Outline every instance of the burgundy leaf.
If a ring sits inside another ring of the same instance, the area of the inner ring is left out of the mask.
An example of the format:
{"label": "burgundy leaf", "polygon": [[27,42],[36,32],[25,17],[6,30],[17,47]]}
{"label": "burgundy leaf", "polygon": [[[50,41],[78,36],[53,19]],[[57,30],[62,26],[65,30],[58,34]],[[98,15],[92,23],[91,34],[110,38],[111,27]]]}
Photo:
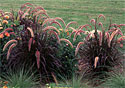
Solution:
{"label": "burgundy leaf", "polygon": [[35,54],[35,55],[37,59],[37,66],[39,70],[40,67],[40,52],[37,50]]}
{"label": "burgundy leaf", "polygon": [[29,42],[28,43],[28,47],[30,52],[32,42],[33,40],[33,38],[30,38]]}
{"label": "burgundy leaf", "polygon": [[101,31],[99,34],[99,44],[101,47],[102,43],[102,38],[103,36]]}

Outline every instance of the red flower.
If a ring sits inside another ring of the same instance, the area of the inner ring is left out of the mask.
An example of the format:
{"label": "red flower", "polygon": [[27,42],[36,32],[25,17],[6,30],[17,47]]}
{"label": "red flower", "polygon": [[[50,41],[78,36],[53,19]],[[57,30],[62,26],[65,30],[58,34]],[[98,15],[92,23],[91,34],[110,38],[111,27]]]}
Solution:
{"label": "red flower", "polygon": [[5,32],[5,36],[10,37],[10,34],[7,32]]}

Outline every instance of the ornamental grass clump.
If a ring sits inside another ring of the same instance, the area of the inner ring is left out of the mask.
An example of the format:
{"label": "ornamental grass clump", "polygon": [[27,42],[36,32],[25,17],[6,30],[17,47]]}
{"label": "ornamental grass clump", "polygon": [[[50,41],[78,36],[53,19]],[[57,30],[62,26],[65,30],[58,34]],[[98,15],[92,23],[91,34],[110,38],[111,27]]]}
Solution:
{"label": "ornamental grass clump", "polygon": [[19,69],[13,70],[7,70],[9,71],[5,74],[0,77],[2,77],[3,85],[2,87],[0,86],[2,88],[27,88],[38,87],[39,83],[37,82],[38,78],[38,76],[35,76],[33,75],[35,71],[31,73],[27,68],[26,70],[26,66],[24,69],[24,66]]}
{"label": "ornamental grass clump", "polygon": [[[15,27],[17,31],[15,32],[19,35],[16,35],[16,38],[11,40],[7,42],[3,48],[3,52],[4,51],[9,47],[7,54],[7,58],[8,62],[7,67],[11,69],[19,68],[23,63],[29,65],[31,73],[34,69],[38,71],[35,73],[40,75],[40,80],[43,82],[51,82],[56,80],[53,80],[57,77],[54,75],[59,73],[57,72],[58,71],[60,71],[60,69],[62,73],[63,71],[61,68],[65,69],[62,64],[65,64],[62,59],[59,58],[57,54],[59,49],[59,47],[58,47],[63,41],[69,44],[71,46],[66,46],[73,48],[73,46],[71,42],[67,39],[61,38],[61,39],[59,38],[60,32],[56,27],[50,25],[51,21],[47,21],[49,23],[46,23],[47,18],[48,20],[49,18],[47,14],[46,14],[44,9],[42,7],[38,7],[34,9],[31,7],[29,7],[29,5],[32,6],[33,5],[29,3],[22,5],[20,11],[19,10],[19,15],[20,25]],[[63,21],[61,18],[57,17],[56,20],[59,20],[63,22]],[[39,15],[42,14],[43,14],[43,11],[46,17],[46,18]],[[43,23],[38,22],[41,21],[42,21],[43,19]],[[55,71],[55,69],[59,69],[57,71]]]}
{"label": "ornamental grass clump", "polygon": [[[72,78],[72,74],[76,72],[77,68],[75,65],[77,64],[77,61],[74,54],[75,52],[75,47],[80,40],[82,40],[82,38],[81,37],[77,37],[76,41],[73,41],[73,34],[77,32],[76,31],[80,28],[74,28],[77,26],[77,22],[73,21],[72,21],[67,24],[65,22],[62,18],[58,17],[54,18],[48,18],[44,20],[42,26],[44,27],[46,25],[50,25],[47,27],[52,28],[54,28],[56,32],[57,31],[59,35],[60,36],[56,38],[59,39],[59,43],[57,55],[56,55],[61,62],[62,64],[62,68],[58,69],[56,69],[56,75],[59,81],[60,78],[60,81],[62,77],[67,79],[71,79]],[[81,34],[80,36],[85,36]]]}
{"label": "ornamental grass clump", "polygon": [[[125,73],[124,72],[120,73],[118,71],[116,72],[109,73],[110,77],[107,79],[106,80],[104,84],[101,85],[109,88],[124,88],[125,84]],[[118,69],[117,68],[117,70],[118,70]]]}
{"label": "ornamental grass clump", "polygon": [[[78,43],[78,44],[75,51],[75,54],[76,56],[78,52],[80,56],[79,63],[80,64],[82,64],[82,68],[84,71],[84,68],[88,68],[88,71],[87,69],[86,74],[88,74],[88,77],[92,79],[94,78],[96,79],[96,83],[98,83],[99,79],[103,79],[103,78],[107,77],[106,73],[111,71],[111,68],[118,66],[121,64],[123,57],[123,52],[122,54],[118,48],[123,47],[123,40],[125,40],[125,36],[123,34],[121,30],[122,26],[124,26],[124,24],[119,24],[121,25],[115,24],[110,24],[108,28],[105,28],[102,22],[98,22],[101,17],[103,17],[105,21],[105,16],[101,14],[102,15],[99,15],[97,20],[91,19],[92,26],[88,25],[92,28],[93,25],[94,27],[95,28],[91,31],[88,31],[88,35],[86,39],[83,41]],[[81,30],[80,29],[80,33],[86,33],[85,31]],[[77,35],[76,33],[76,36],[74,36],[75,39]],[[100,29],[100,26],[102,30],[98,30]],[[94,85],[96,85],[95,83]]]}

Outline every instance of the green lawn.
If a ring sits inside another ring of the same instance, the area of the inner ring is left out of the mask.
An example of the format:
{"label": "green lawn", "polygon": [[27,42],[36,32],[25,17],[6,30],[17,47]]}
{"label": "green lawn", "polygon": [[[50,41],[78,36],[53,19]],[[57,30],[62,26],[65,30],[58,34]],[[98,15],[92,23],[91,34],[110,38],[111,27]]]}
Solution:
{"label": "green lawn", "polygon": [[109,19],[112,18],[113,23],[121,24],[125,23],[125,0],[0,0],[0,9],[4,10],[5,11],[9,11],[11,9],[17,10],[19,9],[21,4],[23,4],[27,2],[40,6],[43,6],[47,11],[50,17],[59,17],[63,18],[66,22],[67,24],[70,21],[76,21],[81,25],[89,23],[89,21],[91,18],[95,18],[100,14],[104,14],[107,18],[108,19],[106,23],[109,22]]}

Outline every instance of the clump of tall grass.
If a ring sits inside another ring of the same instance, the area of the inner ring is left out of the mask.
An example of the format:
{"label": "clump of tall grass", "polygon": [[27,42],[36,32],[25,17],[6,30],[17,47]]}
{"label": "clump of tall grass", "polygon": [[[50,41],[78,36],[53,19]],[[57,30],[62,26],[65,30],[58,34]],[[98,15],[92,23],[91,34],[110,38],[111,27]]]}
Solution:
{"label": "clump of tall grass", "polygon": [[[74,41],[78,34],[79,33],[87,33],[87,36],[85,40],[78,43],[78,44],[75,51],[75,54],[76,56],[78,52],[81,58],[79,64],[82,63],[83,67],[84,68],[88,68],[87,72],[89,76],[89,78],[93,79],[93,78],[97,79],[96,82],[96,83],[99,82],[100,79],[103,79],[108,76],[107,75],[106,73],[111,71],[111,67],[112,68],[116,66],[119,66],[121,64],[123,57],[123,53],[121,53],[119,49],[121,47],[122,49],[123,45],[123,40],[125,40],[125,36],[123,34],[121,30],[122,26],[125,26],[124,24],[119,24],[121,25],[115,24],[109,24],[108,28],[107,26],[106,28],[102,22],[99,22],[99,19],[102,17],[105,21],[105,16],[101,14],[102,15],[99,15],[97,20],[93,19],[90,21],[92,24],[92,26],[88,24],[83,26],[80,30],[76,32],[76,34],[74,36]],[[82,28],[88,28],[85,26],[89,26],[92,30],[93,31],[90,31],[87,29],[89,31],[84,31]],[[94,84],[97,85],[99,84]]]}
{"label": "clump of tall grass", "polygon": [[22,66],[21,68],[17,70],[17,68],[14,72],[14,70],[7,70],[9,71],[5,74],[1,76],[3,81],[7,81],[8,82],[7,85],[8,88],[30,88],[35,87],[39,85],[38,78],[38,77],[33,75],[34,73],[35,72],[31,73],[30,72],[28,69],[24,69]]}

